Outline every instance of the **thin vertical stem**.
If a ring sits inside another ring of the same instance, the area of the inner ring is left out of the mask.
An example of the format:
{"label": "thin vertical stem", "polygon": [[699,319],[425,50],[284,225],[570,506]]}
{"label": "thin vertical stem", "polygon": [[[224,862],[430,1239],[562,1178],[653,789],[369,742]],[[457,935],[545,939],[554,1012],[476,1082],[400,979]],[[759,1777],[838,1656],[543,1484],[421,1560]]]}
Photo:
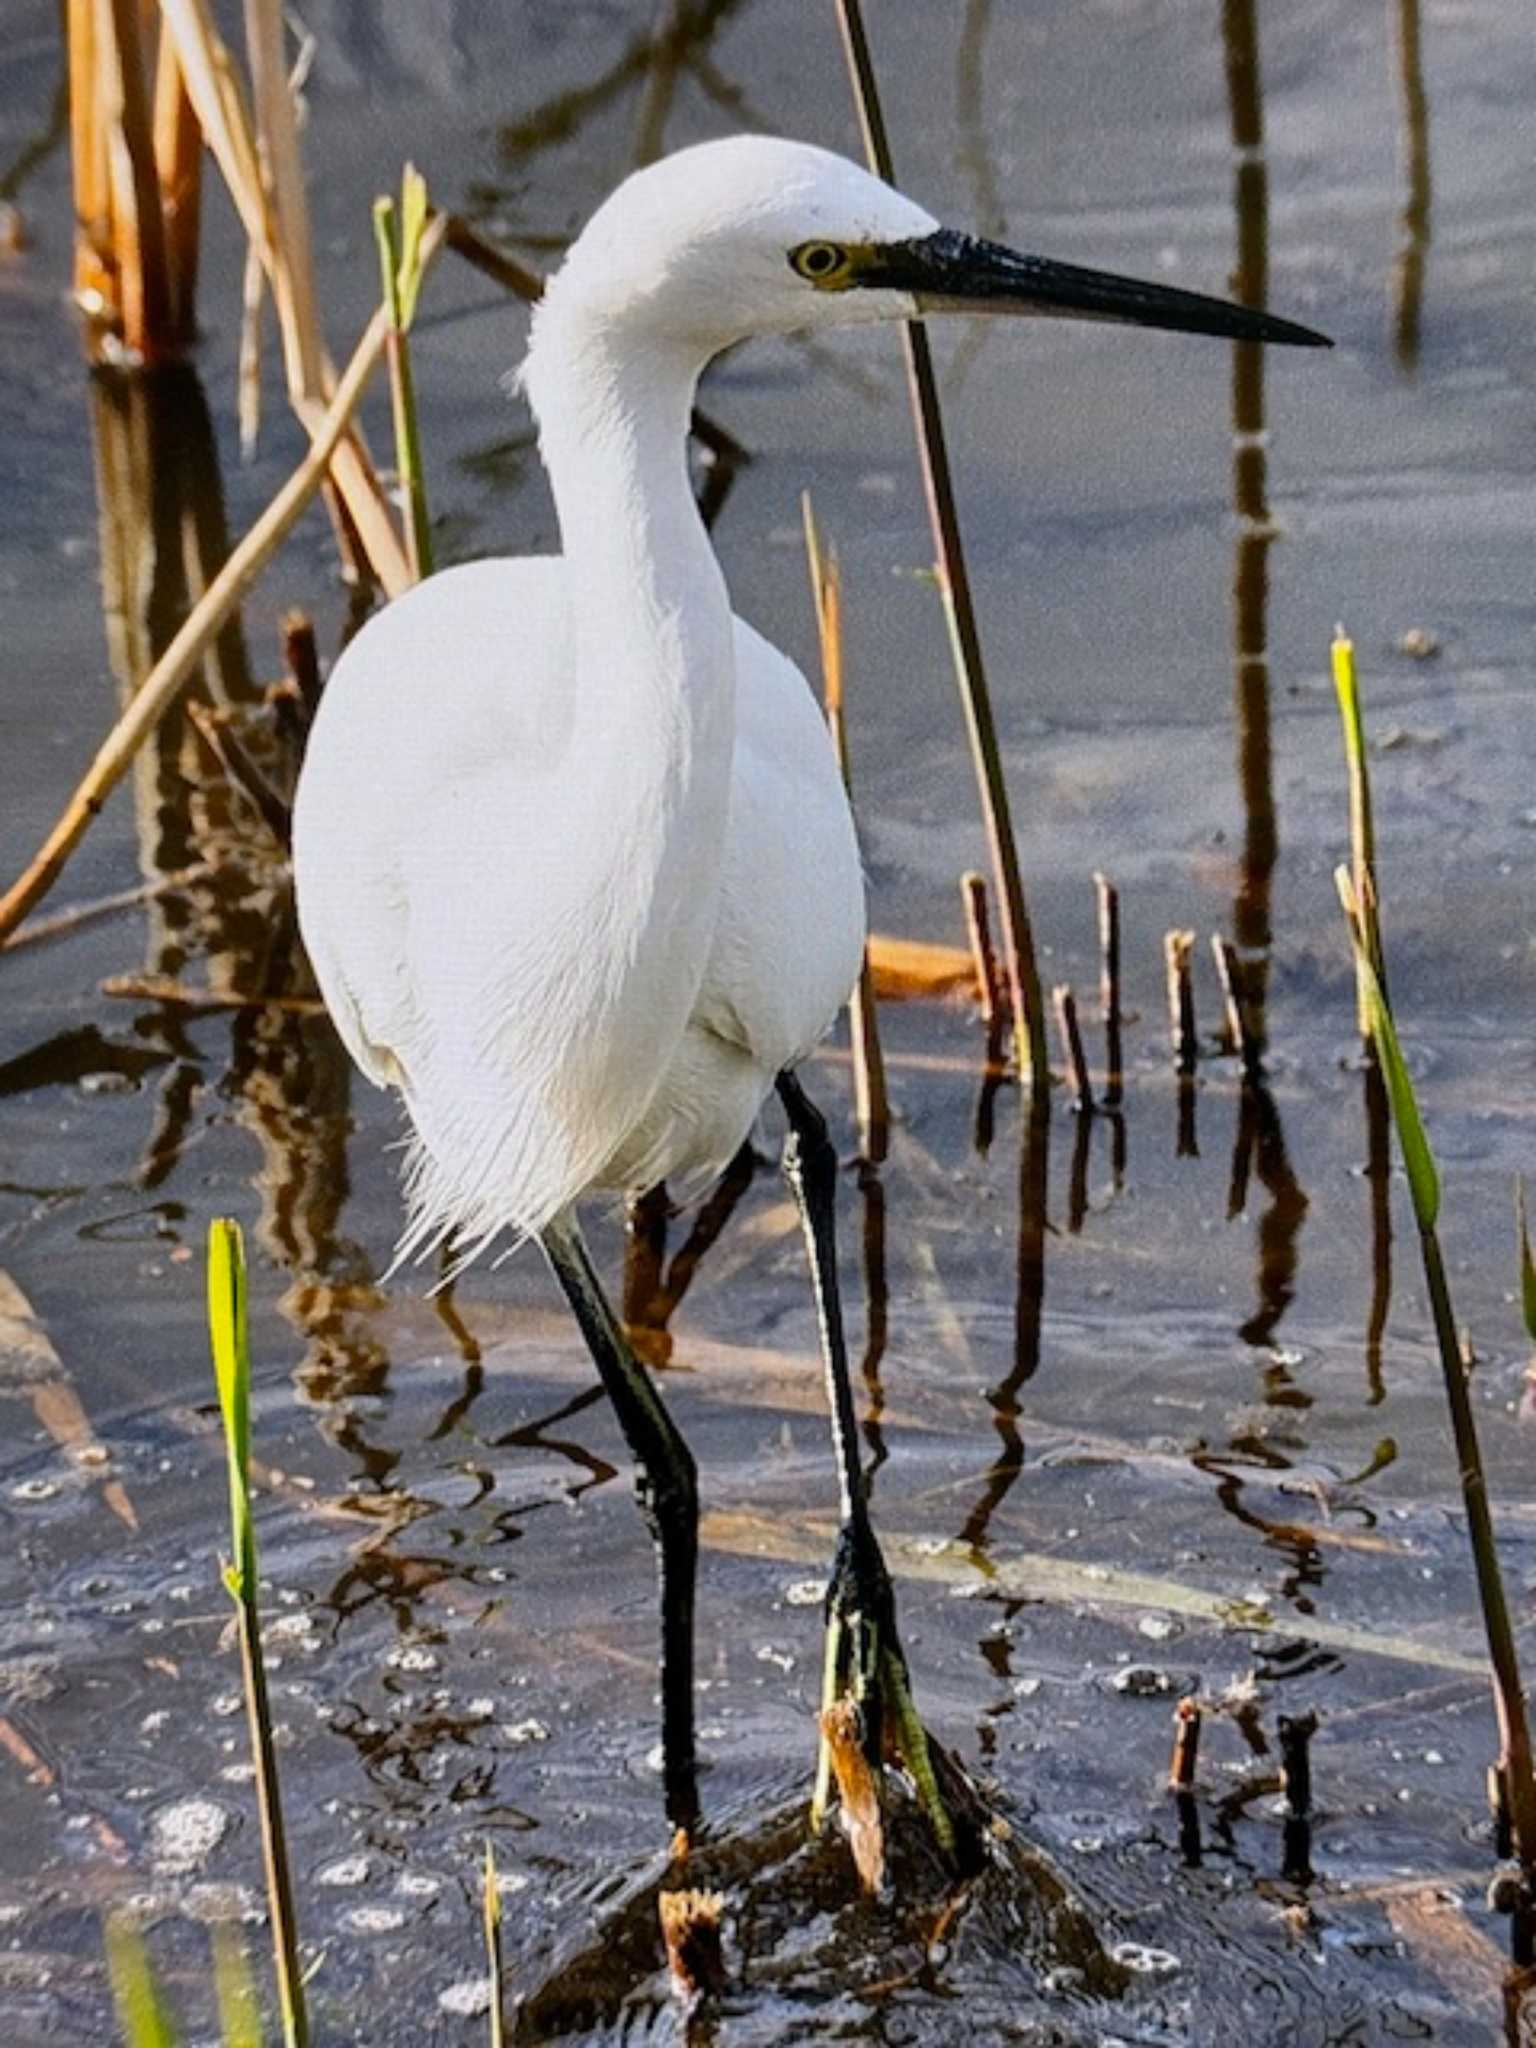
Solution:
{"label": "thin vertical stem", "polygon": [[[809,492],[801,497],[805,538],[822,665],[825,715],[844,785],[851,798],[852,785],[844,699],[841,575],[836,555],[823,550]],[[889,1147],[889,1105],[884,1057],[879,1032],[876,993],[867,940],[858,978],[849,1000],[850,1035],[853,1063],[856,1121],[862,1158],[873,1166],[885,1161]]]}
{"label": "thin vertical stem", "polygon": [[[929,343],[923,322],[909,320],[904,328],[907,367],[917,425],[925,492],[937,555],[937,569],[977,779],[985,828],[1001,910],[1003,946],[1012,999],[1015,1054],[1021,1081],[1045,1090],[1049,1085],[1043,998],[975,612],[960,534]],[[870,165],[885,182],[895,183],[893,164],[859,0],[837,0],[838,15]]]}
{"label": "thin vertical stem", "polygon": [[1096,871],[1093,878],[1096,890],[1101,961],[1100,1002],[1106,1042],[1106,1073],[1103,1099],[1106,1107],[1115,1107],[1121,1102],[1123,1094],[1123,1065],[1120,907],[1118,890],[1104,873]]}
{"label": "thin vertical stem", "polygon": [[1536,1782],[1532,1775],[1532,1752],[1514,1640],[1498,1561],[1486,1484],[1461,1349],[1436,1229],[1420,1222],[1420,1234],[1424,1271],[1441,1361],[1494,1683],[1494,1706],[1500,1734],[1500,1763],[1507,1776],[1510,1817],[1516,1850],[1528,1883],[1536,1880]]}
{"label": "thin vertical stem", "polygon": [[1171,930],[1165,934],[1164,944],[1170,1028],[1177,1070],[1181,1076],[1190,1076],[1195,1072],[1198,1050],[1192,975],[1193,931]]}
{"label": "thin vertical stem", "polygon": [[199,263],[203,137],[187,89],[173,37],[162,32],[157,53],[153,117],[153,145],[163,216],[170,313],[170,336],[177,348],[190,348],[196,337],[196,298]]}
{"label": "thin vertical stem", "polygon": [[999,974],[995,953],[991,941],[990,918],[985,877],[977,871],[969,870],[961,878],[961,890],[969,938],[974,961],[990,1056],[995,1058],[1008,1017],[1008,1002]]}
{"label": "thin vertical stem", "polygon": [[1075,995],[1069,984],[1059,984],[1052,991],[1052,1001],[1064,1059],[1069,1069],[1074,1107],[1078,1112],[1087,1114],[1093,1107],[1093,1096],[1077,1013]]}

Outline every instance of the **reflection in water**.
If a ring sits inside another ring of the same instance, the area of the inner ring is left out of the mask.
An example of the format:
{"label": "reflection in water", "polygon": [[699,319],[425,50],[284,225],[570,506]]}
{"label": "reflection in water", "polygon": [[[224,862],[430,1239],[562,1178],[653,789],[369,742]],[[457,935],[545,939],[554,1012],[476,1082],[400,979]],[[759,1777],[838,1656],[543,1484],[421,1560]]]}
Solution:
{"label": "reflection in water", "polygon": [[1367,1157],[1365,1171],[1370,1190],[1372,1254],[1372,1286],[1365,1338],[1365,1357],[1370,1406],[1378,1405],[1385,1397],[1382,1351],[1391,1298],[1392,1279],[1391,1152],[1390,1111],[1385,1081],[1376,1058],[1368,1054],[1364,1063],[1363,1083],[1367,1138]]}
{"label": "reflection in water", "polygon": [[[376,1302],[363,1254],[339,1235],[338,1218],[347,1196],[350,1065],[327,1019],[254,1006],[234,1013],[229,1067],[222,1084],[261,1149],[259,1242],[291,1276],[282,1307],[310,1347],[298,1373],[311,1398],[326,1399],[378,1381],[385,1353],[360,1319]],[[89,383],[99,503],[104,614],[109,655],[121,702],[131,695],[227,557],[229,544],[212,422],[195,371],[181,368],[128,376],[99,371]],[[153,900],[148,910],[146,972],[155,979],[186,980],[201,961],[210,985],[269,996],[314,996],[314,984],[298,940],[282,851],[179,705],[169,712],[135,762],[134,789],[141,871],[150,880],[195,868],[197,877]],[[270,716],[250,671],[238,612],[221,630],[189,687],[188,699],[231,727],[280,795],[291,792],[305,717],[291,700],[281,721]],[[136,1019],[135,1036],[168,1062],[138,1178],[146,1189],[160,1187],[178,1166],[205,1080],[203,1062],[180,1007],[168,1002]]]}
{"label": "reflection in water", "polygon": [[1009,1375],[986,1393],[1001,1448],[986,1476],[982,1492],[966,1520],[957,1540],[973,1549],[985,1550],[991,1520],[1018,1480],[1024,1464],[1025,1444],[1017,1422],[1021,1412],[1020,1391],[1037,1370],[1040,1354],[1045,1280],[1050,1118],[1049,1081],[1029,1088],[1025,1101],[1021,1142],[1015,1310],[1014,1362]]}
{"label": "reflection in water", "polygon": [[1431,228],[1431,185],[1428,102],[1423,70],[1420,0],[1395,0],[1394,17],[1401,118],[1401,142],[1405,195],[1399,221],[1401,233],[1393,275],[1394,351],[1400,368],[1410,374],[1417,368],[1420,351],[1424,280]]}
{"label": "reflection in water", "polygon": [[1279,1111],[1267,1086],[1251,1077],[1242,1086],[1227,1205],[1229,1220],[1241,1214],[1247,1205],[1250,1172],[1254,1172],[1271,1199],[1258,1221],[1256,1236],[1256,1284],[1259,1303],[1255,1313],[1241,1327],[1239,1335],[1255,1347],[1269,1343],[1292,1298],[1298,1261],[1297,1241],[1309,1203],[1289,1161]]}
{"label": "reflection in water", "polygon": [[653,27],[632,41],[610,69],[585,85],[562,92],[515,121],[503,124],[497,140],[502,165],[513,170],[544,150],[570,140],[592,115],[610,104],[633,84],[646,87],[636,134],[637,165],[660,153],[664,128],[678,70],[697,66],[725,22],[739,9],[743,0],[663,0]]}
{"label": "reflection in water", "polygon": [[14,202],[30,176],[62,143],[68,131],[69,102],[67,75],[62,70],[49,105],[48,117],[42,128],[22,145],[10,162],[0,169],[0,206],[8,206]]}
{"label": "reflection in water", "polygon": [[886,1253],[886,1197],[879,1167],[861,1158],[857,1167],[863,1214],[862,1240],[866,1333],[860,1368],[867,1392],[863,1432],[870,1454],[864,1473],[865,1497],[871,1496],[876,1475],[889,1456],[883,1430],[885,1395],[880,1368],[888,1342],[889,1292]]}
{"label": "reflection in water", "polygon": [[[97,371],[88,384],[98,499],[103,612],[108,654],[120,706],[132,696],[226,557],[229,546],[214,434],[197,373],[182,366],[145,375]],[[133,784],[140,872],[155,882],[198,863],[238,857],[246,818],[239,799],[179,705],[172,706],[134,762]],[[260,935],[271,884],[231,874],[206,877],[152,898],[147,916],[146,973],[175,980],[195,953],[208,955],[211,972],[238,986],[242,949]],[[181,1012],[165,1005],[137,1019],[135,1033],[172,1062],[161,1089],[140,1176],[146,1188],[160,1185],[178,1162],[203,1074]],[[191,701],[227,708],[251,704],[255,696],[237,613],[225,625],[187,689]]]}
{"label": "reflection in water", "polygon": [[[973,231],[992,240],[1005,240],[1008,223],[984,113],[983,97],[987,43],[992,21],[992,0],[966,0],[956,51],[956,93],[957,165],[971,187],[971,215]],[[994,337],[994,323],[984,320],[964,322],[949,362],[945,383],[952,395],[959,392],[979,355]]]}
{"label": "reflection in water", "polygon": [[665,1186],[656,1187],[628,1205],[624,1272],[622,1286],[622,1316],[633,1346],[646,1363],[659,1368],[671,1362],[674,1342],[669,1321],[691,1287],[700,1263],[719,1238],[756,1174],[757,1160],[750,1139],[744,1142],[694,1216],[687,1238],[667,1266],[666,1245],[672,1208]]}

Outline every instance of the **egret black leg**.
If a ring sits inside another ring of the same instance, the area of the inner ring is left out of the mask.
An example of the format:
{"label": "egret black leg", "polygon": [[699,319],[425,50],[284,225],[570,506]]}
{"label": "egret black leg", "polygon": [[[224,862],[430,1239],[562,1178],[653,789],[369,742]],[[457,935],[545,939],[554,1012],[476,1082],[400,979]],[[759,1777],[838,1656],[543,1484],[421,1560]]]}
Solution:
{"label": "egret black leg", "polygon": [[[905,1761],[942,1845],[953,1848],[953,1828],[933,1774],[926,1736],[913,1704],[906,1662],[897,1631],[893,1589],[869,1517],[836,1271],[835,1226],[837,1159],[824,1120],[792,1073],[781,1073],[776,1086],[789,1122],[783,1168],[800,1208],[819,1319],[843,1516],[826,1603],[827,1638],[823,1709],[850,1695],[861,1710],[866,1756],[877,1769],[889,1745]],[[830,1793],[830,1755],[823,1737],[812,1814],[819,1825]]]}
{"label": "egret black leg", "polygon": [[697,1559],[698,1493],[694,1458],[642,1365],[635,1356],[601,1286],[573,1214],[568,1213],[545,1228],[540,1241],[578,1321],[636,1464],[636,1494],[656,1548],[661,1611],[662,1746],[666,1811],[673,1828],[691,1832],[699,1819],[693,1709],[694,1596]]}

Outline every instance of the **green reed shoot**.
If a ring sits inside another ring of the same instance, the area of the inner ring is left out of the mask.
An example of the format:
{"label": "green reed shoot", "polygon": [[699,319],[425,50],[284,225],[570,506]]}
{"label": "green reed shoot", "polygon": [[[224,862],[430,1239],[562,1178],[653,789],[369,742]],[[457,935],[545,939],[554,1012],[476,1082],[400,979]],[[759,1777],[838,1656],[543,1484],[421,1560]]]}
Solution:
{"label": "green reed shoot", "polygon": [[1536,1260],[1533,1256],[1528,1224],[1525,1188],[1523,1178],[1516,1178],[1516,1209],[1518,1252],[1520,1268],[1522,1317],[1527,1336],[1536,1344]]}
{"label": "green reed shoot", "polygon": [[227,1452],[233,1561],[225,1565],[222,1578],[236,1606],[250,1741],[254,1763],[276,1975],[285,2048],[307,2048],[309,2029],[300,1962],[267,1685],[260,1637],[257,1555],[249,1491],[250,1381],[245,1261],[240,1226],[228,1219],[216,1219],[210,1224],[207,1270],[209,1330]]}
{"label": "green reed shoot", "polygon": [[1335,877],[1351,934],[1364,1030],[1380,1063],[1410,1190],[1459,1468],[1463,1499],[1485,1627],[1500,1741],[1499,1772],[1505,1788],[1514,1843],[1523,1874],[1523,1896],[1515,1913],[1514,1940],[1517,1957],[1530,1950],[1536,1869],[1536,1791],[1529,1731],[1512,1629],[1503,1587],[1468,1381],[1437,1228],[1441,1196],[1439,1175],[1396,1030],[1393,1012],[1380,970],[1381,946],[1369,829],[1369,782],[1351,647],[1341,632],[1334,644],[1336,681],[1340,676],[1340,699],[1352,784],[1354,867],[1339,866]]}
{"label": "green reed shoot", "polygon": [[[1341,627],[1337,627],[1331,648],[1332,670],[1342,723],[1349,787],[1353,889],[1363,915],[1370,959],[1379,983],[1385,988],[1386,981],[1378,921],[1374,821],[1353,643]],[[1364,986],[1357,990],[1360,1035],[1371,1043]]]}
{"label": "green reed shoot", "polygon": [[221,1920],[213,1926],[214,1978],[220,2026],[221,2048],[264,2048],[256,1989],[245,1947],[234,1924]]}
{"label": "green reed shoot", "polygon": [[109,1980],[125,2048],[177,2048],[178,2036],[162,1997],[139,1926],[128,1915],[118,1914],[107,1919],[104,1937]]}
{"label": "green reed shoot", "polygon": [[423,271],[420,251],[429,213],[426,183],[412,164],[405,165],[399,210],[393,198],[384,194],[374,201],[373,221],[380,262],[384,307],[388,325],[387,352],[392,394],[397,470],[405,503],[408,552],[417,581],[431,573],[433,565],[413,373],[408,336],[413,323]]}
{"label": "green reed shoot", "polygon": [[482,1901],[483,1925],[487,1960],[491,2048],[504,2048],[504,1972],[501,1927],[501,1903],[497,1872],[491,1844],[487,1841],[485,1848]]}

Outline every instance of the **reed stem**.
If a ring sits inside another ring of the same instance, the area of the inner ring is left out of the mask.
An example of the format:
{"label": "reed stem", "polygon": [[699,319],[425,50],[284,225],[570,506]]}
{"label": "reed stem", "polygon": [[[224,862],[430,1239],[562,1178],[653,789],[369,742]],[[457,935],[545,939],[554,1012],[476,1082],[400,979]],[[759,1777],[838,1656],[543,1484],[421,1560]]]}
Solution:
{"label": "reed stem", "polygon": [[501,1925],[502,1913],[497,1871],[491,1844],[487,1841],[485,1848],[482,1895],[482,1918],[486,1952],[489,1997],[489,2035],[491,2048],[505,2048],[504,1968]]}
{"label": "reed stem", "polygon": [[225,1585],[236,1605],[244,1691],[255,1776],[284,2048],[307,2048],[309,2029],[300,1961],[276,1756],[260,1631],[257,1554],[249,1488],[249,1399],[250,1373],[244,1251],[239,1225],[221,1217],[210,1224],[208,1252],[208,1312],[210,1337],[226,1444],[233,1560],[223,1568]]}
{"label": "reed stem", "polygon": [[419,293],[421,240],[428,215],[426,186],[418,171],[410,164],[405,167],[398,221],[394,200],[383,195],[374,202],[373,220],[380,261],[384,312],[388,323],[387,354],[390,375],[398,477],[406,511],[407,552],[416,581],[430,574],[433,566],[420,437],[409,338]]}
{"label": "reed stem", "polygon": [[[1044,1090],[1049,1086],[1044,1003],[978,627],[960,531],[930,350],[924,323],[914,320],[904,324],[904,344],[927,503],[937,556],[936,566],[977,779],[984,823],[1001,911],[1003,948],[1012,1002],[1015,1057],[1021,1083]],[[892,157],[859,0],[835,0],[870,166],[886,183],[895,183]]]}
{"label": "reed stem", "polygon": [[1164,947],[1170,1029],[1177,1072],[1187,1079],[1195,1073],[1198,1051],[1192,972],[1194,936],[1192,931],[1175,929],[1165,933]]}
{"label": "reed stem", "polygon": [[1100,1001],[1106,1044],[1106,1071],[1103,1098],[1106,1108],[1118,1107],[1123,1097],[1123,1016],[1121,986],[1121,939],[1119,891],[1104,873],[1096,871],[1093,877],[1096,893],[1101,961]]}
{"label": "reed stem", "polygon": [[[844,706],[841,577],[836,555],[823,549],[809,492],[802,496],[804,531],[822,663],[825,715],[846,792],[852,794],[850,759]],[[850,1033],[854,1077],[855,1113],[862,1159],[877,1166],[887,1158],[889,1146],[889,1106],[885,1063],[879,1034],[876,992],[869,943],[867,939],[858,979],[849,1001]]]}
{"label": "reed stem", "polygon": [[1463,1500],[1491,1666],[1493,1700],[1500,1741],[1498,1767],[1506,1785],[1511,1832],[1522,1874],[1521,1897],[1516,1903],[1512,1938],[1517,1954],[1530,1947],[1536,1896],[1536,1781],[1532,1774],[1532,1750],[1516,1649],[1503,1586],[1464,1356],[1455,1318],[1437,1230],[1440,1189],[1437,1169],[1419,1115],[1412,1082],[1401,1052],[1390,1005],[1369,956],[1366,916],[1347,871],[1341,867],[1335,876],[1348,917],[1368,1029],[1384,1074],[1394,1123],[1403,1154],[1419,1235],[1422,1261],[1453,1434]]}
{"label": "reed stem", "polygon": [[1090,1078],[1078,1019],[1074,992],[1069,984],[1060,984],[1053,989],[1052,1000],[1063,1056],[1068,1068],[1075,1110],[1081,1114],[1091,1113],[1094,1105]]}

